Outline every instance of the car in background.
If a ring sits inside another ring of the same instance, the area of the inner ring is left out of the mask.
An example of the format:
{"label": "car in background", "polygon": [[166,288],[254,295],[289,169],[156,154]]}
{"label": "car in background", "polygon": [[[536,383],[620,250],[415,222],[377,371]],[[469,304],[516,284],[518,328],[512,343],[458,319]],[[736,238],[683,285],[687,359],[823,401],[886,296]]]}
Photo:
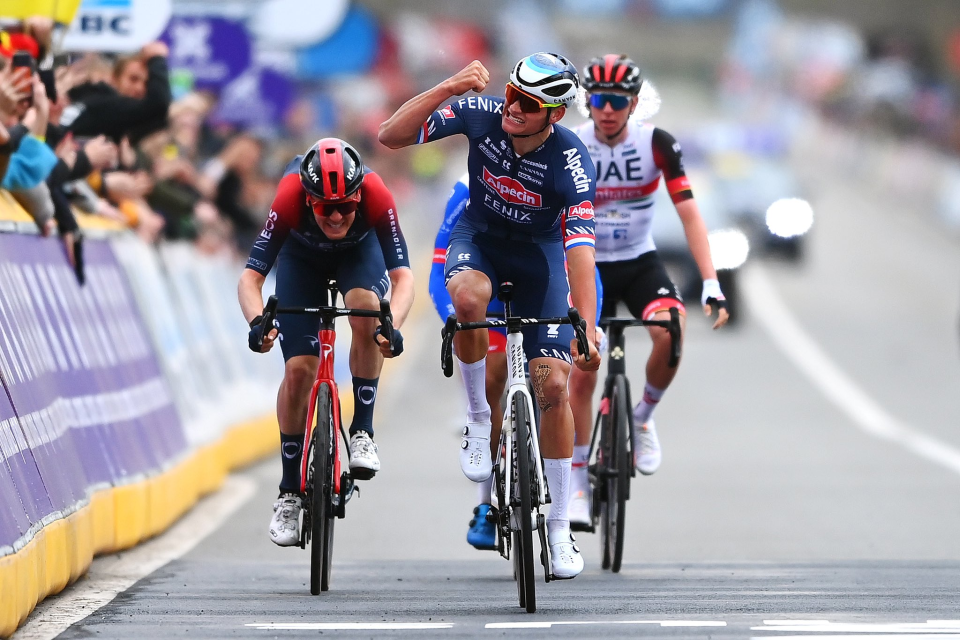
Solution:
{"label": "car in background", "polygon": [[735,221],[747,234],[756,252],[766,256],[778,257],[797,262],[803,258],[805,244],[814,221],[814,213],[793,170],[785,161],[774,158],[728,153],[712,158],[716,188],[728,211]]}
{"label": "car in background", "polygon": [[[739,271],[746,261],[750,253],[750,243],[747,236],[737,225],[736,221],[729,213],[723,200],[718,197],[711,174],[705,171],[688,168],[687,172],[699,210],[707,226],[712,258],[717,271],[721,289],[726,297],[731,324],[738,322],[741,313],[740,304]],[[665,187],[662,183],[654,197],[657,212],[653,219],[652,232],[658,253],[663,260],[671,278],[678,287],[687,305],[698,308],[702,289],[702,281],[699,270],[690,252],[683,226]]]}

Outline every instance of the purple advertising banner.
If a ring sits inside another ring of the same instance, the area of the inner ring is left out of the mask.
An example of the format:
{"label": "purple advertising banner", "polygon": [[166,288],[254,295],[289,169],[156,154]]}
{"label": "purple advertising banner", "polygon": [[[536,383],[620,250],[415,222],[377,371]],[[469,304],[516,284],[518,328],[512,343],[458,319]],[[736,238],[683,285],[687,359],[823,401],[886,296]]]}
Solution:
{"label": "purple advertising banner", "polygon": [[47,499],[45,507],[37,504],[33,497],[27,494],[33,517],[28,516],[21,493],[30,490],[29,484],[19,487],[11,465],[15,465],[19,470],[21,466],[32,465],[33,478],[36,482],[33,493],[39,498],[46,498],[35,462],[28,448],[25,452],[21,450],[26,448],[18,422],[8,398],[5,388],[0,383],[0,548],[11,545],[26,533],[31,524],[53,510]]}
{"label": "purple advertising banner", "polygon": [[25,440],[33,454],[54,509],[65,509],[86,497],[88,488],[104,484],[120,484],[160,469],[187,450],[182,427],[126,281],[106,241],[86,242],[87,286],[79,287],[56,241],[27,235],[0,235],[0,367]]}
{"label": "purple advertising banner", "polygon": [[224,18],[204,16],[174,16],[160,38],[171,47],[168,62],[175,85],[180,83],[179,76],[186,76],[189,80],[189,89],[205,89],[219,93],[226,85],[238,77],[250,66],[252,58],[250,36],[242,23]]}

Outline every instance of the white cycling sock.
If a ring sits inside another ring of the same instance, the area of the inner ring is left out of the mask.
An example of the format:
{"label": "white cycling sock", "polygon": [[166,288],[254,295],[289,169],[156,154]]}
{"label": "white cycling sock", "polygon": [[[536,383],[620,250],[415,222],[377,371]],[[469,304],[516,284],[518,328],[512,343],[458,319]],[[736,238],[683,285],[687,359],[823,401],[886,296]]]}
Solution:
{"label": "white cycling sock", "polygon": [[477,498],[478,504],[491,504],[492,502],[491,494],[494,478],[492,473],[486,480],[477,483]]}
{"label": "white cycling sock", "polygon": [[458,360],[466,392],[468,404],[468,423],[489,423],[491,412],[485,393],[485,358],[473,363],[465,363]]}
{"label": "white cycling sock", "polygon": [[571,482],[571,491],[575,494],[576,492],[585,490],[589,484],[588,475],[588,464],[590,445],[575,445],[572,461]]}
{"label": "white cycling sock", "polygon": [[655,409],[665,392],[665,389],[661,389],[654,387],[646,382],[642,399],[636,406],[634,410],[634,426],[636,430],[640,430],[643,424],[649,421]]}
{"label": "white cycling sock", "polygon": [[549,513],[546,520],[548,533],[569,528],[568,508],[569,490],[572,458],[567,458],[561,459],[543,459],[544,471],[550,494],[551,502]]}

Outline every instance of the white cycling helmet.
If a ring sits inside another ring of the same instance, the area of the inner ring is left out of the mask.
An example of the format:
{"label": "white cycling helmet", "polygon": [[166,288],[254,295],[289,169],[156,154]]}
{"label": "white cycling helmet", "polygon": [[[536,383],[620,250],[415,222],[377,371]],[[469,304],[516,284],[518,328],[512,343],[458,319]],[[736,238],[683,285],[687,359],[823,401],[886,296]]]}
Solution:
{"label": "white cycling helmet", "polygon": [[562,55],[550,53],[540,52],[521,59],[510,73],[510,82],[524,92],[541,100],[544,107],[556,107],[570,105],[577,97],[580,84],[576,67]]}

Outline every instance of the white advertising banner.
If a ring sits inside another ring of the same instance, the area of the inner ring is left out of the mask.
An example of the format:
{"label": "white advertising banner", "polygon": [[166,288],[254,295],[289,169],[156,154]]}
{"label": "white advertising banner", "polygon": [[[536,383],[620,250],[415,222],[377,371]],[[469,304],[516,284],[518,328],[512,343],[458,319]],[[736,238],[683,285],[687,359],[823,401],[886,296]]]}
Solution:
{"label": "white advertising banner", "polygon": [[158,38],[165,28],[171,16],[172,10],[172,0],[83,0],[65,37],[63,50],[75,51],[133,52],[145,44]]}

